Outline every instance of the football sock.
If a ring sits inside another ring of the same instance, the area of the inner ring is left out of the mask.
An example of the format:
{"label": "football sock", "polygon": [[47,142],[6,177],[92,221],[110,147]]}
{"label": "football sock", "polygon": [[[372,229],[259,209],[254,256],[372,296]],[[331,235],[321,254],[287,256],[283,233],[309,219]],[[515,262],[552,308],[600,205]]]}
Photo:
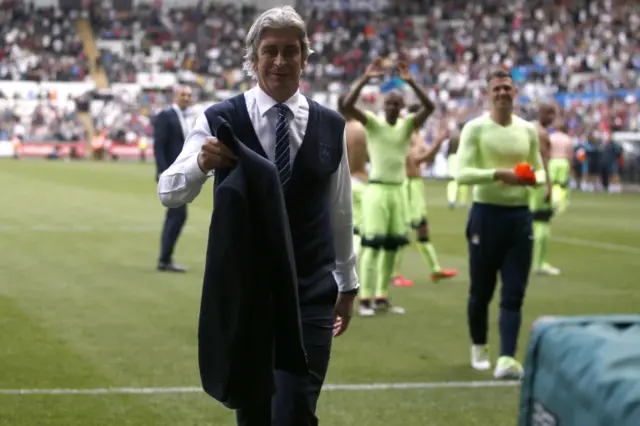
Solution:
{"label": "football sock", "polygon": [[537,269],[541,268],[546,260],[547,251],[549,238],[550,234],[550,228],[548,223],[544,222],[534,222],[533,226],[534,230],[534,243],[533,264],[533,268]]}
{"label": "football sock", "polygon": [[381,250],[378,257],[378,273],[375,294],[376,299],[384,298],[388,298],[390,283],[396,255],[396,250]]}
{"label": "football sock", "polygon": [[394,262],[394,266],[392,272],[392,276],[394,277],[401,276],[401,268],[403,257],[404,251],[404,247],[400,247],[396,252]]}
{"label": "football sock", "polygon": [[432,273],[436,273],[440,272],[441,268],[438,262],[437,255],[435,249],[431,243],[427,242],[417,242],[417,248],[422,258],[426,262]]}
{"label": "football sock", "polygon": [[362,251],[360,270],[360,280],[361,284],[360,293],[360,300],[373,299],[376,283],[376,274],[377,264],[380,253],[380,251],[369,247],[363,247],[361,251]]}

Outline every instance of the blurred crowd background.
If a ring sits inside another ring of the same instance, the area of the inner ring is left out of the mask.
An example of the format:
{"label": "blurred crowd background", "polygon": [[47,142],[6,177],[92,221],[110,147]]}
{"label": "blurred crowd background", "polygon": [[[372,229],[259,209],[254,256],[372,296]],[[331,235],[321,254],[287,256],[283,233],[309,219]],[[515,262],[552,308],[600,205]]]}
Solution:
{"label": "blurred crowd background", "polygon": [[[484,75],[491,67],[500,66],[510,70],[519,88],[518,111],[533,120],[539,102],[555,102],[578,149],[596,152],[607,144],[616,144],[625,182],[640,182],[639,96],[640,92],[640,3],[608,0],[532,0],[467,2],[459,0],[302,0],[290,3],[306,18],[313,49],[300,91],[333,108],[338,97],[359,76],[374,57],[383,56],[391,63],[399,59],[409,62],[418,82],[429,88],[438,108],[425,129],[425,144],[442,122],[452,127],[477,115],[485,106]],[[136,147],[153,142],[151,121],[153,114],[171,103],[171,91],[177,82],[193,85],[196,99],[193,116],[211,103],[251,87],[241,68],[244,35],[259,12],[280,3],[269,0],[234,1],[160,0],[46,0],[36,1],[0,0],[0,140],[19,140],[24,145],[38,142],[103,143]],[[392,76],[365,89],[361,106],[375,110],[380,108],[380,98],[397,84]]]}

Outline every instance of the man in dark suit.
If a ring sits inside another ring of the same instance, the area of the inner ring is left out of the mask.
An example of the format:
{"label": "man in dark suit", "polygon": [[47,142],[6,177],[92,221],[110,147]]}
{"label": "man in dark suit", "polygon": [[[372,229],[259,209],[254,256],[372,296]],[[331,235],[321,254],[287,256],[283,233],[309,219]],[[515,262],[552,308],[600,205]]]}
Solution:
{"label": "man in dark suit", "polygon": [[[192,100],[192,89],[188,86],[178,86],[174,93],[174,103],[169,107],[164,109],[153,118],[154,137],[154,153],[157,170],[156,180],[174,162],[182,150],[184,142],[189,132],[189,124],[187,112]],[[187,208],[185,204],[174,208],[167,209],[161,236],[161,247],[157,270],[165,272],[187,272],[185,268],[174,263],[173,256],[174,249],[187,218]]]}
{"label": "man in dark suit", "polygon": [[[285,6],[270,9],[257,18],[247,34],[245,42],[246,54],[244,68],[258,83],[252,89],[209,108],[197,120],[177,160],[162,175],[158,183],[158,196],[166,207],[176,207],[191,202],[200,192],[205,181],[215,173],[217,187],[237,161],[235,155],[212,135],[214,124],[221,116],[230,122],[233,131],[244,145],[275,165],[284,196],[295,260],[303,340],[307,355],[308,373],[300,377],[284,370],[276,364],[274,374],[276,392],[273,398],[266,398],[250,406],[241,406],[236,413],[239,426],[317,426],[316,406],[328,367],[333,337],[341,335],[348,327],[359,286],[356,271],[356,258],[353,248],[353,231],[351,182],[344,135],[345,120],[337,113],[304,96],[299,92],[300,78],[310,52],[305,22],[293,8]],[[219,244],[211,250],[225,250],[224,244]],[[253,385],[248,379],[243,387]]]}

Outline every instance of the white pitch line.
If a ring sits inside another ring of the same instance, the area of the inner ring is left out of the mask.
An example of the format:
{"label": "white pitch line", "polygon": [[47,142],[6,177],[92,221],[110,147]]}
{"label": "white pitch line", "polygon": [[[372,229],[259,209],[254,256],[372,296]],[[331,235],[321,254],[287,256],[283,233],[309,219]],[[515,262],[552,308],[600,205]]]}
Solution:
{"label": "white pitch line", "polygon": [[[365,391],[388,390],[437,389],[489,388],[506,387],[515,387],[521,384],[517,381],[462,381],[456,382],[379,383],[361,384],[328,384],[322,387],[324,391]],[[137,395],[150,394],[165,394],[198,393],[204,392],[201,387],[146,387],[142,388],[124,387],[112,387],[114,388],[72,389],[0,389],[0,395],[94,395],[117,394],[133,394]]]}
{"label": "white pitch line", "polygon": [[362,391],[385,390],[429,389],[462,388],[479,388],[502,387],[510,387],[519,386],[521,382],[517,381],[453,381],[449,382],[432,382],[382,383],[360,384],[330,384],[323,386],[323,390],[334,391]]}
{"label": "white pitch line", "polygon": [[[58,226],[52,225],[40,225],[28,227],[8,226],[0,225],[0,232],[12,233],[19,232],[86,233],[92,232],[107,233],[127,232],[136,233],[157,233],[159,228],[156,226],[143,225],[105,226],[96,227],[83,225]],[[574,238],[560,236],[555,234],[551,240],[577,246],[593,248],[629,254],[640,255],[640,247]],[[461,238],[464,238],[462,231],[454,231],[447,229],[435,229],[431,231],[439,235],[455,235]],[[190,233],[199,232],[197,228],[186,226],[183,232]]]}
{"label": "white pitch line", "polygon": [[137,226],[133,225],[117,226],[103,226],[97,227],[81,225],[39,225],[37,226],[24,227],[14,226],[0,226],[0,232],[50,232],[54,233],[58,232],[63,233],[77,233],[100,232],[108,233],[115,232],[158,232],[158,226]]}
{"label": "white pitch line", "polygon": [[578,246],[594,248],[603,250],[614,251],[622,253],[633,254],[640,254],[640,247],[638,247],[623,245],[610,243],[580,239],[567,237],[557,236],[552,236],[551,241],[556,241],[564,243]]}

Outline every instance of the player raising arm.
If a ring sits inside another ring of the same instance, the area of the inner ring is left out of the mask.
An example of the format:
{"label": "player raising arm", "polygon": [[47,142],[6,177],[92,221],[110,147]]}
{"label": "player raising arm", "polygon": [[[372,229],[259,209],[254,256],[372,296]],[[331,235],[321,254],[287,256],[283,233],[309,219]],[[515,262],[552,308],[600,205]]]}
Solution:
{"label": "player raising arm", "polygon": [[379,118],[371,112],[363,112],[354,105],[363,87],[373,78],[382,76],[387,71],[382,68],[382,58],[376,58],[368,68],[365,73],[345,99],[343,107],[346,114],[361,122],[365,126],[368,151],[371,166],[363,199],[361,235],[362,255],[360,260],[361,268],[361,284],[359,313],[363,316],[372,316],[379,312],[405,313],[402,308],[391,305],[388,293],[397,250],[408,243],[408,226],[406,219],[403,184],[406,176],[406,159],[411,143],[411,135],[416,129],[420,129],[434,108],[425,91],[416,84],[406,64],[400,62],[397,66],[399,76],[412,88],[420,102],[420,108],[416,113],[401,117],[400,113],[404,106],[404,97],[400,91],[392,91],[386,95],[384,101],[384,118]]}

